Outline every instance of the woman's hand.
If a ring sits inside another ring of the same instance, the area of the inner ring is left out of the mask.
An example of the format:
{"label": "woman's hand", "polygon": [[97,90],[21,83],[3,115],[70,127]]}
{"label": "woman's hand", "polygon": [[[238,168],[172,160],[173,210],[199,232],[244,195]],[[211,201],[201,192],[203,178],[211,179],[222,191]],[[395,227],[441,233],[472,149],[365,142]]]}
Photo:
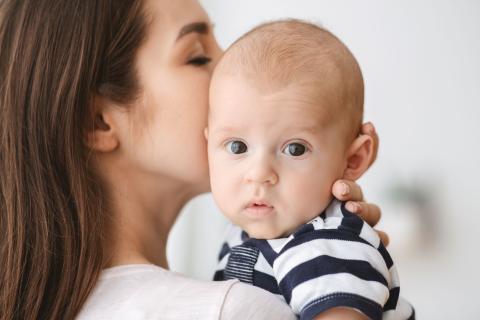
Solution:
{"label": "woman's hand", "polygon": [[[381,210],[377,205],[364,202],[363,195],[361,188],[359,185],[352,181],[344,180],[338,180],[333,184],[332,191],[333,195],[338,199],[342,201],[347,201],[346,208],[350,211],[357,214],[371,226],[375,226],[381,218]],[[378,152],[379,138],[375,131],[373,124],[367,123],[362,126],[361,134],[368,134],[373,138],[374,144],[374,155],[370,164],[371,165],[374,161]],[[376,230],[385,246],[388,245],[389,240],[388,236],[384,231]]]}

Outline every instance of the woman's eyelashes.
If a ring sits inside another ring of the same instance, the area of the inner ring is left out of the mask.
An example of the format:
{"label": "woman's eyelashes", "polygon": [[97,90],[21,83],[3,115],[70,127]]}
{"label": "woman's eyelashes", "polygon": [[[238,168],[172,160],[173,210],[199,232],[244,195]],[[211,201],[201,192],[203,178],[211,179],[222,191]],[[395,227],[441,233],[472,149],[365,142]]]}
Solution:
{"label": "woman's eyelashes", "polygon": [[210,63],[212,59],[206,56],[198,56],[192,58],[187,61],[187,64],[195,66],[201,66],[206,65]]}

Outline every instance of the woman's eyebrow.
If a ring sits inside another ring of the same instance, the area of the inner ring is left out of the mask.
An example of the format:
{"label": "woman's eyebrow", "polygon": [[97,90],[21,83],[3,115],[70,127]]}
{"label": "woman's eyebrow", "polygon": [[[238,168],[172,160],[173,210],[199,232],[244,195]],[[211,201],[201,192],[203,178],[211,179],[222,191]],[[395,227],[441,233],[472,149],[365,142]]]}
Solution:
{"label": "woman's eyebrow", "polygon": [[204,34],[208,34],[210,29],[209,25],[205,22],[195,22],[186,25],[182,27],[177,37],[176,41],[177,41],[188,34],[193,33]]}

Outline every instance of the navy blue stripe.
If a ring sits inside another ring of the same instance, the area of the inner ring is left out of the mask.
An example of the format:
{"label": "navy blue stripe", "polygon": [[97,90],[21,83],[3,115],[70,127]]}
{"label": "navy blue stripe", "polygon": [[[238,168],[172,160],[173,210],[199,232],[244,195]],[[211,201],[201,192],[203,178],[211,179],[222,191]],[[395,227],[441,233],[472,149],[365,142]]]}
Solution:
{"label": "navy blue stripe", "polygon": [[357,260],[349,260],[341,259],[329,256],[323,255],[303,263],[291,269],[279,284],[280,289],[287,302],[289,303],[291,299],[291,295],[294,288],[304,282],[309,280],[327,275],[343,273],[347,273],[367,281],[375,281],[382,284],[388,288],[388,284],[385,278],[374,268],[367,261]]}
{"label": "navy blue stripe", "polygon": [[251,238],[247,240],[246,244],[249,244],[259,249],[261,254],[265,257],[270,266],[273,266],[273,263],[278,256],[279,255],[275,252],[267,241],[268,240],[263,240]]}
{"label": "navy blue stripe", "polygon": [[310,223],[307,224],[305,224],[298,228],[293,234],[294,237],[296,237],[304,233],[314,232],[314,226]]}
{"label": "navy blue stripe", "polygon": [[388,269],[390,269],[393,265],[393,261],[390,255],[383,244],[383,243],[380,242],[380,244],[378,248],[378,250],[382,256],[386,264]]}
{"label": "navy blue stripe", "polygon": [[277,281],[274,277],[268,274],[255,270],[253,276],[254,280],[253,284],[258,287],[262,288],[275,294],[280,294],[280,292]]}
{"label": "navy blue stripe", "polygon": [[[356,242],[365,244],[373,247],[370,243],[356,235],[352,233],[343,231],[336,229],[319,229],[307,234],[302,234],[301,236],[293,238],[292,240],[288,242],[279,254],[281,254],[287,250],[298,245],[314,240],[320,239],[341,240]],[[260,249],[263,254],[263,249]]]}
{"label": "navy blue stripe", "polygon": [[400,287],[395,287],[397,288],[392,288],[390,291],[389,297],[387,301],[384,306],[384,311],[392,310],[396,309],[399,297],[400,291]]}
{"label": "navy blue stripe", "polygon": [[259,249],[245,244],[232,247],[227,263],[225,267],[224,274],[226,279],[238,279],[242,282],[253,284],[253,278],[254,266],[257,261],[259,253]]}
{"label": "navy blue stripe", "polygon": [[345,206],[345,202],[341,202],[341,210],[344,216],[342,220],[341,224],[338,229],[341,230],[345,230],[351,232],[352,232],[357,235],[359,235],[360,234],[363,227],[364,222],[358,215],[351,212],[347,210]]}
{"label": "navy blue stripe", "polygon": [[373,301],[358,295],[347,293],[334,293],[313,301],[306,306],[301,312],[300,316],[300,320],[310,320],[322,312],[334,307],[341,307],[339,306],[355,308],[359,310],[371,319],[376,320],[382,319],[382,309],[380,305]]}
{"label": "navy blue stripe", "polygon": [[321,218],[324,220],[326,219],[326,211],[324,211],[319,215],[320,217]]}
{"label": "navy blue stripe", "polygon": [[218,270],[220,271],[216,271],[213,278],[213,281],[222,281],[226,280],[224,274],[223,270]]}
{"label": "navy blue stripe", "polygon": [[225,256],[226,255],[229,253],[230,249],[230,248],[226,242],[222,245],[222,247],[218,256],[218,261],[221,261]]}

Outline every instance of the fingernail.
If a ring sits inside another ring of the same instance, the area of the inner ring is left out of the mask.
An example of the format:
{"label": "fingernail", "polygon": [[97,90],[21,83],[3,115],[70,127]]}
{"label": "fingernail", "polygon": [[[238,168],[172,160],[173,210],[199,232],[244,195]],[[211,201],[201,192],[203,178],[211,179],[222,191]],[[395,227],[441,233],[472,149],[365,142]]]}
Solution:
{"label": "fingernail", "polygon": [[368,124],[370,132],[373,133],[375,133],[375,128],[371,122],[366,123]]}
{"label": "fingernail", "polygon": [[341,183],[341,188],[342,190],[341,195],[344,196],[348,195],[350,193],[350,189],[349,185],[345,184],[346,183]]}
{"label": "fingernail", "polygon": [[345,206],[346,206],[347,210],[349,210],[351,212],[358,213],[358,212],[360,208],[360,207],[357,203],[353,202],[347,202]]}

